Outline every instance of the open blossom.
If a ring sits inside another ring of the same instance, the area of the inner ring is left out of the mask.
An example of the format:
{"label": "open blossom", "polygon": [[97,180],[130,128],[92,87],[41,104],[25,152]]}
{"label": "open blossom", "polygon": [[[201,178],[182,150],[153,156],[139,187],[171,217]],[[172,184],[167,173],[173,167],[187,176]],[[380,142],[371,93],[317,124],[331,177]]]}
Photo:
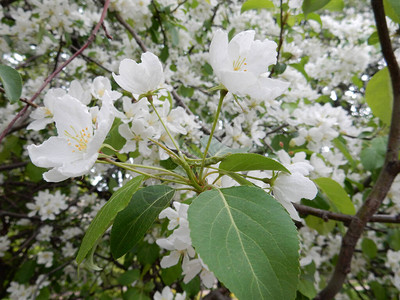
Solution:
{"label": "open blossom", "polygon": [[275,50],[277,46],[275,42],[265,39],[264,41],[254,40],[255,32],[252,30],[245,31],[238,34],[229,42],[227,33],[221,30],[217,30],[212,40],[210,47],[210,63],[216,75],[223,85],[232,93],[241,96],[249,96],[258,99],[272,99],[283,93],[288,88],[288,83],[275,79],[268,78],[267,74],[268,70],[268,66],[276,63],[277,52]]}
{"label": "open blossom", "polygon": [[313,169],[312,165],[308,162],[297,162],[291,163],[289,155],[284,151],[282,150],[278,152],[278,156],[283,164],[292,174],[289,174],[282,172],[276,178],[272,187],[273,195],[285,208],[294,220],[300,221],[300,217],[291,202],[298,202],[303,198],[310,199],[314,199],[318,191],[313,181],[306,177]]}
{"label": "open blossom", "polygon": [[39,146],[33,145],[28,146],[28,153],[33,163],[37,166],[45,168],[53,168],[43,174],[43,178],[47,181],[52,182],[58,182],[71,177],[75,177],[84,175],[88,173],[96,161],[98,156],[98,152],[112,125],[114,118],[111,107],[112,107],[111,101],[104,101],[101,109],[98,114],[94,124],[88,107],[84,105],[78,100],[68,95],[66,95],[58,99],[54,107],[54,118],[56,125],[58,136],[53,136]]}
{"label": "open blossom", "polygon": [[142,62],[138,64],[133,59],[125,59],[121,61],[119,68],[119,75],[112,73],[115,80],[121,88],[136,95],[146,94],[159,88],[160,84],[164,83],[164,78],[163,69],[160,61],[157,56],[150,52],[146,52],[141,55]]}

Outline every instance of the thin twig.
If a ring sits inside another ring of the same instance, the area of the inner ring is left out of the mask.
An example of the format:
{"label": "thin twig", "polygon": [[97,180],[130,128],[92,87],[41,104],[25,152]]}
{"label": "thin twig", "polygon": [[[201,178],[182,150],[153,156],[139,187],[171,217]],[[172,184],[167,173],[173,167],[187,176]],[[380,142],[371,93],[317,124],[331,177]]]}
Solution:
{"label": "thin twig", "polygon": [[[93,41],[106,16],[109,5],[111,0],[106,0],[103,9],[100,19],[93,30],[86,43],[66,61],[51,74],[49,75],[41,86],[33,96],[29,100],[29,102],[33,102],[40,94],[45,88],[52,80],[54,78],[73,60],[89,46]],[[14,118],[8,125],[5,129],[0,136],[0,143],[4,138],[16,122],[21,116],[25,114],[29,106],[30,105],[26,105]]]}

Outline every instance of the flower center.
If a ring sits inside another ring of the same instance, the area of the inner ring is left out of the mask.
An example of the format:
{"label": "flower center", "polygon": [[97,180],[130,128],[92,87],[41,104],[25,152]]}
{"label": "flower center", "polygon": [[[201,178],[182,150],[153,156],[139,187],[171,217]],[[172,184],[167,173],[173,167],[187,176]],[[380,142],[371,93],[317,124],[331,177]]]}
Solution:
{"label": "flower center", "polygon": [[80,151],[84,151],[87,149],[87,145],[91,137],[91,133],[89,131],[88,127],[85,128],[78,131],[72,126],[70,126],[73,132],[73,134],[69,133],[66,129],[64,133],[67,138],[68,144],[69,145],[73,147],[72,153],[73,152],[77,151],[76,150]]}
{"label": "flower center", "polygon": [[[242,71],[242,68],[242,67],[245,68],[247,65],[245,56],[243,59],[240,55],[238,58],[238,59],[233,61],[233,67],[234,71]],[[247,69],[245,69],[243,71],[247,71]]]}

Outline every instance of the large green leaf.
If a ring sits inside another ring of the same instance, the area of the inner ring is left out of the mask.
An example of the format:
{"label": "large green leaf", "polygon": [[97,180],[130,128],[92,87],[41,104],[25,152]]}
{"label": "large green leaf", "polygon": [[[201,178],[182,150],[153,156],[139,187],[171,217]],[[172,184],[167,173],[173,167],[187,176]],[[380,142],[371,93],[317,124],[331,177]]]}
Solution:
{"label": "large green leaf", "polygon": [[302,6],[303,11],[305,16],[310,13],[320,9],[322,8],[330,2],[330,0],[304,0]]}
{"label": "large green leaf", "polygon": [[380,118],[383,123],[390,124],[391,120],[392,109],[393,101],[393,96],[390,76],[387,67],[385,67],[374,75],[370,80],[367,85],[365,95],[367,103],[371,109],[374,115]]}
{"label": "large green leaf", "polygon": [[174,194],[174,190],[170,187],[162,185],[155,185],[146,187],[138,191],[133,195],[132,199],[126,208],[117,214],[111,232],[111,250],[112,254],[115,259],[119,258],[133,248],[138,242],[142,240],[144,235],[151,226],[162,210],[168,205]]}
{"label": "large green leaf", "polygon": [[273,8],[275,7],[272,1],[268,0],[248,0],[242,5],[241,9],[241,13],[242,13],[249,10],[256,9],[264,9]]}
{"label": "large green leaf", "polygon": [[16,102],[20,98],[22,91],[22,81],[19,72],[12,68],[8,66],[4,65],[0,65],[0,80],[2,81],[5,92],[7,97],[12,103]]}
{"label": "large green leaf", "polygon": [[138,190],[141,184],[144,179],[144,176],[137,176],[131,180],[122,187],[115,192],[107,202],[99,211],[91,223],[85,234],[76,258],[77,263],[80,264],[94,245],[95,245],[97,240],[102,236],[109,226],[111,226],[112,222],[117,214],[126,207],[131,199],[132,195]]}
{"label": "large green leaf", "polygon": [[241,300],[250,299],[295,299],[299,273],[298,251],[299,247],[296,228],[287,213],[280,204],[263,190],[256,187],[239,186],[230,188],[210,190],[202,193],[191,204],[188,211],[189,225],[193,244],[203,260],[214,273],[218,279],[222,282]]}
{"label": "large green leaf", "polygon": [[383,0],[385,12],[385,14],[395,22],[400,24],[400,1],[398,0]]}
{"label": "large green leaf", "polygon": [[346,192],[341,185],[332,179],[330,178],[322,177],[314,180],[314,181],[322,191],[328,198],[331,203],[342,213],[347,214],[354,215],[356,211],[354,205]]}
{"label": "large green leaf", "polygon": [[277,161],[259,154],[251,153],[236,153],[228,156],[222,160],[219,166],[220,169],[228,171],[239,171],[262,170],[271,170],[282,171],[290,173],[284,166]]}

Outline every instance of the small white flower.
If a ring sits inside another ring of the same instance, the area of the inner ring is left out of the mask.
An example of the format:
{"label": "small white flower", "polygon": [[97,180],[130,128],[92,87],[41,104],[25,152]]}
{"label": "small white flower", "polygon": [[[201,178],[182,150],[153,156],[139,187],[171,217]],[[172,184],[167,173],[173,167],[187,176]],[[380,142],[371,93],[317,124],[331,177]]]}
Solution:
{"label": "small white flower", "polygon": [[306,177],[314,169],[309,162],[297,162],[290,164],[290,156],[284,151],[282,150],[277,153],[283,165],[292,173],[288,174],[284,172],[280,172],[273,184],[272,189],[274,197],[285,207],[292,219],[299,221],[301,220],[297,212],[291,202],[298,202],[303,198],[310,199],[314,199],[318,191],[313,181]]}
{"label": "small white flower", "polygon": [[44,266],[48,268],[52,266],[53,262],[53,253],[49,251],[43,251],[38,253],[37,263],[39,264],[43,264]]}
{"label": "small white flower", "polygon": [[229,43],[227,33],[221,30],[217,30],[212,40],[210,47],[210,63],[216,75],[223,85],[232,93],[240,96],[244,96],[248,95],[256,99],[272,99],[280,95],[288,88],[288,83],[275,79],[268,78],[267,74],[268,70],[268,66],[276,63],[277,52],[275,50],[277,46],[275,42],[265,39],[264,41],[254,40],[255,34],[253,30],[244,31],[234,36]]}
{"label": "small white flower", "polygon": [[122,94],[116,91],[112,91],[111,86],[111,84],[108,78],[101,76],[99,76],[94,79],[92,84],[91,87],[91,94],[97,99],[101,99],[105,96],[105,92],[107,91],[112,101],[114,101],[121,97]]}
{"label": "small white flower", "polygon": [[137,95],[145,94],[155,90],[164,82],[164,77],[162,65],[157,56],[150,52],[146,52],[141,55],[142,62],[138,64],[134,60],[128,59],[122,60],[119,67],[119,76],[113,73],[113,77],[120,87],[127,91]]}
{"label": "small white flower", "polygon": [[58,134],[58,137],[51,137],[40,146],[32,145],[28,146],[28,153],[33,163],[37,166],[45,168],[53,168],[42,175],[46,181],[53,182],[58,182],[71,177],[75,177],[87,174],[97,160],[98,152],[112,125],[114,118],[111,107],[112,107],[111,101],[103,101],[103,105],[97,116],[95,125],[93,124],[91,115],[87,106],[83,105],[80,101],[74,98],[69,95],[65,95],[56,102],[54,109],[54,117]]}
{"label": "small white flower", "polygon": [[10,245],[10,241],[7,236],[1,236],[0,239],[0,257],[3,257],[5,252],[7,251]]}
{"label": "small white flower", "polygon": [[158,291],[154,294],[153,299],[156,300],[173,300],[174,298],[174,296],[171,290],[168,286],[167,286],[163,288],[162,293],[158,292]]}

